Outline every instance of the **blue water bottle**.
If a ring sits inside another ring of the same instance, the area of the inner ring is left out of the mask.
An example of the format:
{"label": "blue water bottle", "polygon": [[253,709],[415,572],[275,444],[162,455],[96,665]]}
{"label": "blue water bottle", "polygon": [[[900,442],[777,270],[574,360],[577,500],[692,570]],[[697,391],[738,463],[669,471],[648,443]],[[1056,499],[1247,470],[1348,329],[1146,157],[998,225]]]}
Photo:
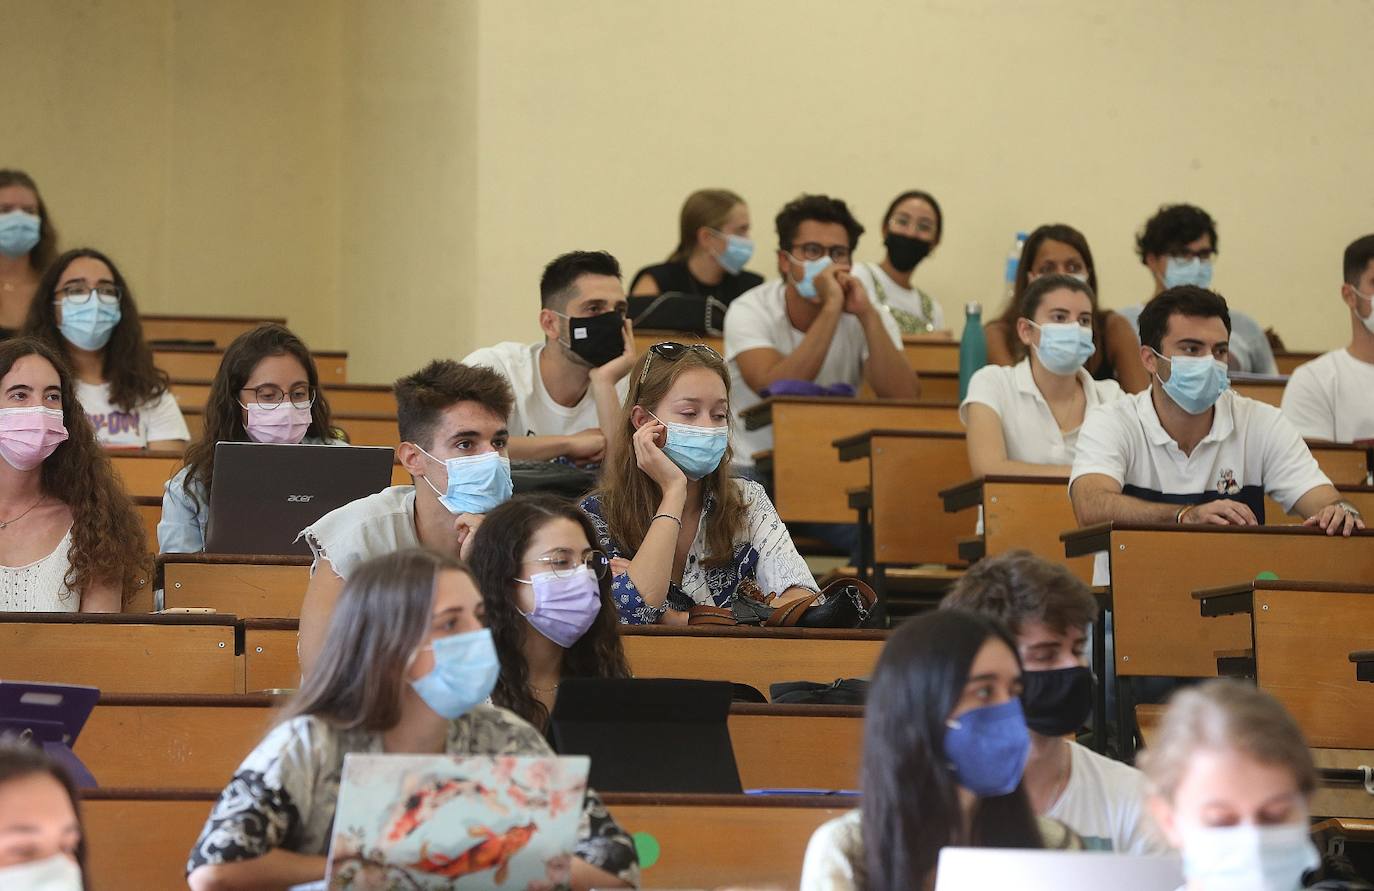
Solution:
{"label": "blue water bottle", "polygon": [[987,345],[981,317],[982,308],[979,302],[969,302],[966,306],[966,317],[960,344],[959,357],[959,401],[963,401],[967,394],[970,379],[975,372],[987,364]]}

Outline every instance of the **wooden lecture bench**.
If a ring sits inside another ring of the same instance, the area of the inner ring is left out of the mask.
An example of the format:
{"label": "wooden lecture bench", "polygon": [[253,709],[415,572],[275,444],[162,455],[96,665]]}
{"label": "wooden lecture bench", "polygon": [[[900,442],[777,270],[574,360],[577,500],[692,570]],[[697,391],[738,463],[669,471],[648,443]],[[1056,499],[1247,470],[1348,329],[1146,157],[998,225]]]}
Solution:
{"label": "wooden lecture bench", "polygon": [[273,618],[298,618],[305,590],[309,583],[310,556],[201,554],[162,554],[158,558],[164,594],[163,608],[208,608],[244,619]]}
{"label": "wooden lecture bench", "polygon": [[922,378],[930,372],[954,373],[956,377],[959,369],[959,342],[954,339],[949,331],[924,334],[903,334],[903,351],[909,365]]}
{"label": "wooden lecture bench", "polygon": [[[174,379],[189,379],[204,380],[213,379],[218,371],[223,355],[223,348],[215,347],[165,344],[153,347],[155,365]],[[347,382],[347,352],[312,350],[316,363],[321,387]]]}
{"label": "wooden lecture bench", "polygon": [[[799,629],[765,629],[742,627],[621,626],[620,630],[626,654],[635,676],[720,680],[751,685],[766,696],[772,683],[791,681],[832,682],[841,678],[867,678],[872,672],[887,635],[879,630]],[[300,680],[296,652],[297,620],[293,619],[242,619],[246,692],[295,688]]]}
{"label": "wooden lecture bench", "polygon": [[286,325],[286,319],[277,317],[256,317],[156,314],[140,313],[144,339],[151,344],[156,341],[187,342],[211,342],[222,350],[240,335],[268,323]]}
{"label": "wooden lecture bench", "polygon": [[[360,446],[380,446],[396,448],[400,441],[395,411],[389,414],[365,413],[333,413],[331,418],[334,426],[343,430],[347,435],[350,444]],[[204,428],[204,407],[194,407],[182,406],[182,414],[193,440],[201,438]]]}
{"label": "wooden lecture bench", "polygon": [[[331,412],[368,415],[380,414],[394,416],[396,412],[396,404],[393,387],[389,384],[366,384],[332,383],[321,389],[329,404]],[[171,391],[184,412],[187,408],[205,408],[212,381],[208,379],[175,380],[171,381]]]}
{"label": "wooden lecture bench", "polygon": [[[1374,487],[1363,485],[1354,485],[1337,483],[1336,486],[1343,499],[1351,503],[1367,518],[1374,518]],[[1265,500],[1265,525],[1290,525],[1301,522],[1300,518],[1284,513],[1281,506],[1266,495]]]}
{"label": "wooden lecture bench", "polygon": [[1350,670],[1349,653],[1374,639],[1374,586],[1365,584],[1257,579],[1246,583],[1198,590],[1193,594],[1204,617],[1241,616],[1250,623],[1252,655],[1243,674],[1254,677],[1259,686],[1274,695],[1294,718],[1313,747],[1374,749],[1374,690],[1360,683]]}
{"label": "wooden lecture bench", "polygon": [[952,431],[962,433],[957,404],[914,400],[795,397],[770,397],[740,414],[747,430],[773,426],[773,449],[755,456],[760,472],[772,474],[773,500],[781,518],[787,522],[854,523],[854,511],[849,505],[848,490],[868,485],[868,469],[861,461],[841,462],[834,446],[835,440],[877,429]]}
{"label": "wooden lecture bench", "polygon": [[1280,407],[1284,390],[1287,383],[1287,375],[1260,379],[1253,378],[1241,380],[1231,380],[1230,387],[1240,395],[1268,404],[1274,407]]}
{"label": "wooden lecture bench", "polygon": [[235,617],[218,615],[160,615],[55,613],[0,613],[0,678],[93,686],[112,693],[237,693],[235,654]]}
{"label": "wooden lecture bench", "polygon": [[873,429],[832,441],[842,467],[856,467],[864,473],[858,493],[850,492],[850,504],[867,512],[868,521],[859,523],[871,531],[871,555],[871,563],[877,572],[886,565],[955,564],[962,562],[957,547],[958,538],[973,531],[973,521],[967,517],[953,517],[940,509],[939,490],[969,474],[965,433],[946,430]]}
{"label": "wooden lecture bench", "polygon": [[1282,375],[1291,375],[1296,368],[1307,362],[1319,357],[1321,353],[1298,351],[1276,351],[1274,355],[1278,372]]}
{"label": "wooden lecture bench", "polygon": [[162,496],[138,495],[132,497],[135,508],[143,524],[150,552],[155,554],[158,550],[157,527],[161,519],[162,507]]}
{"label": "wooden lecture bench", "polygon": [[[797,796],[688,795],[643,793],[607,793],[601,796],[619,825],[629,833],[648,833],[659,843],[660,859],[641,873],[645,888],[715,887],[726,884],[762,884],[796,888],[799,881],[804,851],[814,829],[858,805],[858,798],[811,795]],[[106,787],[85,792],[82,808],[90,851],[90,873],[100,878],[100,891],[141,891],[184,887],[184,868],[190,851],[221,789],[159,790]]]}
{"label": "wooden lecture bench", "polygon": [[1064,563],[1085,583],[1091,583],[1093,563],[1091,557],[1065,558],[1060,534],[1077,526],[1068,492],[1068,477],[1046,476],[988,475],[963,482],[939,493],[945,511],[963,515],[966,524],[973,508],[981,508],[984,528],[982,535],[976,537],[976,547],[965,547],[966,555],[975,559],[1002,554],[1012,550],[1024,549],[1052,562]]}
{"label": "wooden lecture bench", "polygon": [[662,342],[674,342],[686,344],[695,344],[699,343],[708,346],[724,358],[723,336],[705,335],[695,333],[654,329],[642,329],[635,328],[633,337],[637,354],[642,354],[655,344]]}
{"label": "wooden lecture bench", "polygon": [[[278,711],[287,701],[287,696],[255,694],[201,695],[136,694],[104,694],[82,730],[74,750],[102,786],[167,789],[222,786],[274,722]],[[735,703],[730,710],[729,732],[744,789],[773,788],[858,789],[864,715],[860,706],[839,706]]]}
{"label": "wooden lecture bench", "polygon": [[[112,465],[128,494],[136,498],[140,496],[162,500],[166,483],[183,467],[183,456],[177,452],[144,450],[106,450]],[[392,485],[409,485],[412,481],[408,473],[398,464],[393,463]]]}
{"label": "wooden lecture bench", "polygon": [[1362,486],[1368,482],[1371,468],[1370,448],[1365,445],[1333,443],[1308,440],[1307,445],[1320,468],[1336,486]]}

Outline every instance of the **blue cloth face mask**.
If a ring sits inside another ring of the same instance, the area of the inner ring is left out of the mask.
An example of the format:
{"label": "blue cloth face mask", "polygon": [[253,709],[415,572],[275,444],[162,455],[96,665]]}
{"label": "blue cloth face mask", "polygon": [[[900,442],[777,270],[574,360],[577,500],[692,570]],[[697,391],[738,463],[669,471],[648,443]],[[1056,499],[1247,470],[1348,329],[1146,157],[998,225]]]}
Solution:
{"label": "blue cloth face mask", "polygon": [[709,427],[663,422],[651,412],[647,413],[667,428],[667,442],[661,449],[683,472],[693,482],[713,472],[719,467],[728,446],[729,438],[728,424],[720,427]]}
{"label": "blue cloth face mask", "polygon": [[510,499],[513,492],[510,460],[493,451],[477,455],[456,457],[441,461],[417,445],[420,452],[431,460],[444,465],[447,478],[446,490],[441,493],[426,476],[421,477],[434,492],[443,506],[453,514],[484,514]]}
{"label": "blue cloth face mask", "polygon": [[92,293],[81,303],[75,303],[69,295],[61,298],[62,319],[59,329],[64,338],[79,349],[96,352],[106,346],[123,315],[118,303],[108,304],[102,302],[96,294]]}
{"label": "blue cloth face mask", "polygon": [[715,230],[710,230],[716,235],[726,240],[726,247],[721,253],[712,255],[725,272],[734,276],[740,272],[752,257],[754,250],[754,242],[747,237],[719,232]]}
{"label": "blue cloth face mask", "polygon": [[944,750],[958,783],[980,798],[1003,796],[1011,793],[1019,786],[1029,754],[1030,740],[1019,698],[1004,703],[976,708],[946,722]]}
{"label": "blue cloth face mask", "polygon": [[803,268],[803,277],[795,281],[796,289],[799,295],[806,299],[814,300],[818,297],[815,285],[815,278],[833,263],[832,259],[827,255],[815,260],[800,261],[788,254],[790,259],[801,264]]}
{"label": "blue cloth face mask", "polygon": [[10,258],[17,258],[27,255],[37,244],[40,238],[41,222],[39,216],[17,209],[0,215],[0,253]]}
{"label": "blue cloth face mask", "polygon": [[1030,321],[1031,325],[1040,331],[1040,343],[1033,348],[1041,364],[1051,373],[1062,376],[1075,374],[1095,352],[1092,328],[1074,323],[1050,323],[1042,325]]}
{"label": "blue cloth face mask", "polygon": [[1164,284],[1166,288],[1190,285],[1202,288],[1209,288],[1212,280],[1212,262],[1195,257],[1186,259],[1169,256],[1164,275]]}
{"label": "blue cloth face mask", "polygon": [[490,630],[485,628],[434,640],[428,647],[433,653],[435,663],[433,669],[420,679],[411,681],[412,687],[429,708],[448,721],[456,719],[487,699],[494,688],[500,672],[499,660]]}
{"label": "blue cloth face mask", "polygon": [[1154,350],[1157,357],[1171,363],[1171,377],[1167,382],[1156,376],[1164,390],[1177,405],[1189,414],[1198,415],[1213,407],[1223,392],[1229,388],[1229,379],[1227,365],[1208,356],[1191,357],[1187,356],[1166,357]]}

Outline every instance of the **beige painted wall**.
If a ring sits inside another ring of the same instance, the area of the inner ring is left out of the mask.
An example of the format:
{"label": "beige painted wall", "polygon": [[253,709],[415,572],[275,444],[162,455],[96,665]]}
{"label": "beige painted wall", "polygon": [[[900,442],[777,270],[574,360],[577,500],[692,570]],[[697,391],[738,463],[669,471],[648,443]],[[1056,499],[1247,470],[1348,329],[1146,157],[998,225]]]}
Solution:
{"label": "beige painted wall", "polygon": [[[1132,256],[1132,234],[1159,203],[1190,199],[1212,211],[1221,227],[1217,288],[1301,348],[1331,348],[1349,331],[1336,295],[1341,248],[1374,227],[1374,193],[1365,186],[1374,125],[1369,119],[1364,39],[1374,25],[1374,3],[1332,1],[1295,6],[1285,0],[1087,3],[1082,0],[751,0],[578,0],[0,0],[11,75],[0,161],[37,175],[68,244],[92,242],[120,259],[148,310],[285,315],[314,346],[350,349],[355,380],[386,380],[435,355],[458,355],[492,340],[534,338],[538,272],[557,253],[578,247],[611,249],[631,271],[668,253],[681,198],[698,186],[731,186],[751,201],[761,252],[752,267],[772,276],[772,214],[803,189],[844,196],[870,228],[859,255],[877,258],[879,215],[894,192],[927,187],[946,205],[947,239],[917,277],[955,315],[965,299],[998,302],[1002,261],[1015,230],[1060,220],[1084,229],[1097,254],[1105,304],[1122,306],[1149,295],[1149,277]],[[63,47],[118,47],[109,58]]]}

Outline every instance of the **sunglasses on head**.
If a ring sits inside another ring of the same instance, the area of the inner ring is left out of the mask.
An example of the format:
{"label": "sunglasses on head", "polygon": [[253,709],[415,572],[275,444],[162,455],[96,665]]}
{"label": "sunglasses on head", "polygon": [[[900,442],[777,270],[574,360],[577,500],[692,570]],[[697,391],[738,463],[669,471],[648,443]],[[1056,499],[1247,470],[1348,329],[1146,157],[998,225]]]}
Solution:
{"label": "sunglasses on head", "polygon": [[699,352],[721,362],[725,360],[711,347],[704,344],[684,344],[676,342],[660,342],[649,347],[649,356],[644,365],[639,380],[640,385],[646,379],[648,371],[655,356],[669,362],[675,362],[690,352]]}

